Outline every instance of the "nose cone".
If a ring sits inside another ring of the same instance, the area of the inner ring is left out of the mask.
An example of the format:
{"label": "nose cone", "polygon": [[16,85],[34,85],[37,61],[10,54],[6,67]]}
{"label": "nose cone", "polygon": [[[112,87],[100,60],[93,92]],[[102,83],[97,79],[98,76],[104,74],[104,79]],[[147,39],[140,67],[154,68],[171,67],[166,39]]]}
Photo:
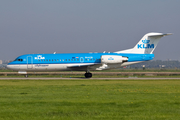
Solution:
{"label": "nose cone", "polygon": [[11,66],[9,62],[6,67],[8,68],[6,69],[12,69],[12,64]]}
{"label": "nose cone", "polygon": [[6,69],[14,70],[18,68],[18,66],[13,64],[13,62],[9,62],[11,63],[8,63],[6,67],[8,68]]}
{"label": "nose cone", "polygon": [[20,68],[20,66],[19,65],[14,63],[15,62],[10,62],[12,63],[8,63],[6,67],[8,68],[6,69],[15,70],[19,70]]}

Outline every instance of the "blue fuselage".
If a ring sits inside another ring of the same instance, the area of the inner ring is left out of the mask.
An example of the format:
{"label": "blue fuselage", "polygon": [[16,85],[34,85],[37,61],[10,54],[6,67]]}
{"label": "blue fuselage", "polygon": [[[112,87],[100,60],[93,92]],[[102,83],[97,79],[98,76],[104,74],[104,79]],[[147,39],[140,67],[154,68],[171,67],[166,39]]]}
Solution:
{"label": "blue fuselage", "polygon": [[9,65],[14,65],[31,64],[67,64],[84,63],[101,63],[101,56],[104,55],[114,55],[126,57],[128,58],[128,60],[127,62],[147,61],[152,60],[154,58],[154,54],[135,54],[119,53],[77,53],[79,54],[73,53],[69,53],[67,54],[28,54],[17,57],[14,61],[8,64]]}
{"label": "blue fuselage", "polygon": [[[77,53],[79,54],[74,53],[71,53],[67,54],[28,54],[17,57],[14,61],[9,63],[6,67],[13,70],[22,71],[53,71],[70,70],[83,71],[96,70],[115,69],[125,66],[137,63],[144,61],[148,61],[153,59],[154,58],[154,54],[135,54],[115,53]],[[106,56],[104,57],[108,59],[107,63],[103,63],[102,59],[105,58],[101,56]],[[126,60],[121,62],[121,58],[125,59]]]}

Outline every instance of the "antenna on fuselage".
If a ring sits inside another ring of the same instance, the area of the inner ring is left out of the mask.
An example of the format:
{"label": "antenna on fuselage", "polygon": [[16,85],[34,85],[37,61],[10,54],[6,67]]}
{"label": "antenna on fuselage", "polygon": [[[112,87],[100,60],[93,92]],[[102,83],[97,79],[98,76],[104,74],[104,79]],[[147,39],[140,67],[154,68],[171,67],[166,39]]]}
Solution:
{"label": "antenna on fuselage", "polygon": [[56,54],[56,52],[52,53],[55,54]]}

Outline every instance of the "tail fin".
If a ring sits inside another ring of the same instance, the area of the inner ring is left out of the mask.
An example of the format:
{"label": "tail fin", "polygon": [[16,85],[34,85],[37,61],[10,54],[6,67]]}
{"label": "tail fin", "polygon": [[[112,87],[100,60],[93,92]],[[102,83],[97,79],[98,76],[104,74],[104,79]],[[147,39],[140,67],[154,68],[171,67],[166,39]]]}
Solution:
{"label": "tail fin", "polygon": [[147,54],[152,54],[156,47],[161,37],[169,35],[171,35],[171,33],[164,34],[162,33],[147,33],[147,34],[143,36],[141,40],[138,42],[134,48],[122,51],[115,52],[118,53],[126,53],[124,52],[128,53],[132,53]]}

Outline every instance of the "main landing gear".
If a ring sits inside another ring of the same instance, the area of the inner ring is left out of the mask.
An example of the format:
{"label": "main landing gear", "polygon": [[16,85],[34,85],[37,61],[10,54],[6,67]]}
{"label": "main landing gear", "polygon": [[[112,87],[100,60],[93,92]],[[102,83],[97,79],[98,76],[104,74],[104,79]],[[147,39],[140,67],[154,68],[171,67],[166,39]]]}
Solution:
{"label": "main landing gear", "polygon": [[91,78],[92,77],[92,73],[87,72],[83,75],[87,78]]}

